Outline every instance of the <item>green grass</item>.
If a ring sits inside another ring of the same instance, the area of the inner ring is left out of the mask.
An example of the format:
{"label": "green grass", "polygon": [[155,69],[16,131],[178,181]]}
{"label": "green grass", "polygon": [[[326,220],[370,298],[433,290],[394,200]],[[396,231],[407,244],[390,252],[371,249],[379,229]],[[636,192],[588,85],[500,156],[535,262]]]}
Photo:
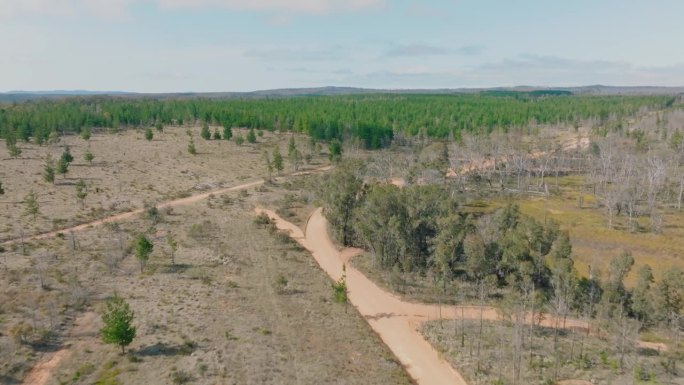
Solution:
{"label": "green grass", "polygon": [[[593,196],[585,191],[582,208],[578,208],[579,185],[583,183],[584,177],[578,176],[566,176],[558,179],[559,191],[548,198],[532,197],[521,197],[511,200],[519,205],[522,213],[529,215],[542,222],[546,219],[552,219],[558,222],[562,229],[569,231],[572,241],[575,267],[580,274],[587,275],[590,264],[599,266],[603,271],[607,268],[609,261],[624,250],[631,252],[635,259],[635,265],[627,279],[627,285],[634,284],[638,268],[649,263],[657,280],[661,273],[675,266],[684,268],[684,262],[680,256],[681,252],[684,248],[684,239],[681,235],[684,227],[684,213],[668,208],[663,216],[664,229],[660,235],[648,231],[650,219],[646,217],[636,218],[643,230],[635,232],[629,230],[628,218],[624,215],[613,217],[613,229],[608,229],[606,216],[603,207],[596,208]],[[468,211],[478,213],[491,212],[511,201],[499,199],[486,202],[476,201],[463,207]],[[555,186],[555,178],[548,178],[549,184]]]}

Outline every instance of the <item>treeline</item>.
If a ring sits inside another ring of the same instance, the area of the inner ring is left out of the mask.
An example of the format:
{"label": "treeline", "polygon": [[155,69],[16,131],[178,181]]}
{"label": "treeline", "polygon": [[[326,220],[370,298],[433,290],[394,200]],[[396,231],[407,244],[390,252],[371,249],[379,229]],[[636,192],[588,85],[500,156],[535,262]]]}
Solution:
{"label": "treeline", "polygon": [[628,291],[624,282],[635,261],[627,252],[616,256],[603,276],[595,267],[589,277],[579,277],[573,265],[572,248],[568,233],[564,231],[552,220],[542,223],[520,213],[516,205],[511,204],[490,215],[473,216],[459,209],[457,200],[441,185],[412,185],[402,188],[387,184],[366,184],[357,172],[364,167],[358,164],[342,164],[324,178],[321,197],[325,203],[325,213],[338,239],[346,245],[363,247],[373,255],[375,268],[430,275],[439,286],[446,287],[459,280],[477,286],[478,296],[500,290],[511,294],[526,312],[543,308],[563,318],[571,313],[614,321],[628,315],[642,326],[679,324],[684,307],[684,272],[674,269],[667,271],[656,284],[648,265],[638,271],[638,283],[634,289]]}
{"label": "treeline", "polygon": [[461,132],[489,132],[524,126],[531,123],[548,124],[572,124],[589,118],[601,121],[633,115],[642,108],[661,108],[674,102],[672,97],[655,96],[569,96],[563,93],[524,93],[502,94],[482,93],[476,94],[433,95],[399,95],[389,94],[330,96],[314,96],[268,99],[234,99],[228,100],[194,99],[161,100],[118,97],[78,97],[55,100],[28,101],[11,105],[0,105],[0,137],[34,141],[39,144],[44,143],[52,132],[62,133],[79,132],[85,128],[101,128],[114,129],[176,124],[196,124],[201,121],[214,125],[307,133],[315,139],[324,140],[337,139],[341,140],[356,139],[366,148],[378,148],[389,144],[396,132],[411,136],[420,134],[437,138],[459,138]]}

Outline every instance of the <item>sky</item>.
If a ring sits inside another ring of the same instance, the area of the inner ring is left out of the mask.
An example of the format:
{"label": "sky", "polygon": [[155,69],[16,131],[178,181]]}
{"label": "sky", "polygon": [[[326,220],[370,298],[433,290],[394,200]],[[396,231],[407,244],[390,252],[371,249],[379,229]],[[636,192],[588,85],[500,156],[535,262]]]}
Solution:
{"label": "sky", "polygon": [[0,91],[21,90],[84,90],[150,92],[221,92],[297,87],[342,86],[395,89],[518,86],[574,86],[598,84],[622,86],[650,85],[661,86],[684,86],[684,0],[436,0],[428,1],[406,0],[0,0]]}

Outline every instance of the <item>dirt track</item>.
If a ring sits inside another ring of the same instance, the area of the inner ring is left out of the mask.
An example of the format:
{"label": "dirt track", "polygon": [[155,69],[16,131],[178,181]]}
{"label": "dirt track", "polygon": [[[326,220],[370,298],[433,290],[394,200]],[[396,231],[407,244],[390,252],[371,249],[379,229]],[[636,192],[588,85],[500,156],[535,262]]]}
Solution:
{"label": "dirt track", "polygon": [[[139,208],[134,210],[111,216],[72,227],[34,235],[28,236],[24,238],[16,238],[0,242],[0,245],[10,245],[22,242],[45,239],[53,237],[60,233],[78,232],[93,227],[107,223],[111,223],[130,218],[143,212],[144,208]],[[262,185],[265,181],[263,179],[231,187],[214,190],[208,192],[174,200],[164,202],[157,205],[158,208],[163,208],[191,204],[205,199],[212,195],[216,195],[236,191],[242,190]],[[325,166],[315,169],[296,172],[288,175],[291,176],[306,175],[312,173],[330,170],[332,166]]]}
{"label": "dirt track", "polygon": [[96,337],[98,332],[99,318],[97,314],[93,312],[86,312],[76,320],[72,329],[71,337],[76,338],[74,346],[65,346],[51,354],[34,366],[28,374],[23,378],[23,385],[45,385],[51,378],[53,369],[57,367],[60,362],[69,354],[74,347],[79,347],[83,344],[85,340],[91,339]]}
{"label": "dirt track", "polygon": [[[426,321],[438,319],[440,315],[445,319],[465,318],[470,319],[479,319],[482,309],[482,318],[489,320],[498,320],[500,316],[495,308],[472,306],[442,306],[432,305],[407,302],[379,287],[359,271],[345,263],[359,250],[355,249],[338,250],[328,235],[328,224],[320,208],[314,211],[307,223],[305,232],[293,224],[284,220],[271,210],[256,208],[256,213],[266,213],[275,223],[278,228],[285,231],[312,254],[323,270],[334,280],[339,280],[343,273],[343,266],[346,266],[346,282],[350,301],[397,357],[411,376],[420,384],[467,384],[461,375],[448,364],[430,344],[424,339],[419,330],[420,324]],[[562,324],[566,328],[588,328],[587,322],[575,319],[557,320],[553,317],[545,317],[539,324],[552,327]],[[647,345],[639,340],[639,346]]]}

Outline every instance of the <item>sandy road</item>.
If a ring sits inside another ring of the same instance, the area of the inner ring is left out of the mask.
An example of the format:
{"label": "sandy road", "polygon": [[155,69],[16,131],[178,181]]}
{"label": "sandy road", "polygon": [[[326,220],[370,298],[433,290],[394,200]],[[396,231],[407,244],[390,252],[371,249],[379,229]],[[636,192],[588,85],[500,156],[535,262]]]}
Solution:
{"label": "sandy road", "polygon": [[[440,358],[438,353],[422,336],[416,328],[424,321],[437,318],[439,313],[435,306],[408,303],[378,287],[360,272],[351,266],[346,267],[346,280],[349,299],[374,330],[388,346],[413,378],[420,384],[451,384],[466,385],[466,380],[444,360]],[[258,213],[265,213],[275,221],[277,227],[288,232],[292,238],[310,251],[323,270],[335,281],[342,276],[344,263],[342,254],[337,249],[329,237],[327,230],[327,222],[323,215],[321,209],[317,209],[310,218],[306,227],[306,234],[296,226],[284,220],[270,210],[256,209]],[[351,253],[345,251],[344,258],[349,258]]]}
{"label": "sandy road", "polygon": [[65,346],[47,356],[32,368],[24,378],[22,384],[25,385],[45,385],[51,378],[52,372],[64,358],[68,356],[74,347],[80,348],[88,341],[96,339],[98,335],[99,317],[95,312],[86,312],[77,318],[72,329],[70,337],[75,339],[72,346]]}
{"label": "sandy road", "polygon": [[[116,222],[130,218],[143,212],[144,208],[139,208],[134,210],[97,220],[89,222],[72,227],[44,233],[34,235],[23,238],[16,238],[2,242],[0,245],[11,245],[17,243],[45,239],[54,237],[59,233],[79,232],[87,229],[107,223],[111,223]],[[167,201],[157,205],[158,208],[163,208],[190,204],[207,198],[211,195],[221,194],[245,189],[258,186],[264,183],[264,179],[232,187],[215,190],[208,192],[174,200]]]}
{"label": "sandy road", "polygon": [[[434,305],[407,302],[395,295],[382,289],[352,266],[345,264],[359,249],[345,249],[339,251],[328,234],[328,224],[320,208],[315,210],[307,222],[305,232],[293,224],[284,220],[271,210],[256,208],[256,213],[265,213],[273,220],[278,228],[285,231],[310,252],[321,267],[333,280],[337,280],[343,275],[343,266],[346,266],[346,282],[350,301],[405,367],[411,377],[420,384],[429,385],[457,384],[462,385],[467,384],[463,377],[444,360],[439,354],[423,337],[419,330],[421,324],[426,321],[438,319],[456,319],[462,317],[468,319],[479,319],[481,313],[485,320],[499,320],[501,316],[494,307],[464,306],[441,306]],[[541,320],[540,324],[547,327],[588,328],[587,321],[568,318],[563,320],[547,315]],[[654,346],[637,340],[638,346],[661,349],[665,345]],[[532,320],[528,315],[527,323]]]}
{"label": "sandy road", "polygon": [[[18,238],[2,241],[0,245],[6,246],[18,243],[45,239],[53,237],[60,233],[78,232],[107,223],[111,223],[116,222],[130,218],[143,212],[144,208],[139,208],[134,210],[115,215],[63,229],[33,235],[22,238]],[[212,195],[216,195],[250,188],[260,186],[266,182],[263,179],[231,187],[218,189],[195,195],[184,198],[163,202],[157,205],[158,209],[191,204],[205,199]],[[284,176],[296,176],[331,170],[332,166],[328,165],[314,169],[295,172]]]}

